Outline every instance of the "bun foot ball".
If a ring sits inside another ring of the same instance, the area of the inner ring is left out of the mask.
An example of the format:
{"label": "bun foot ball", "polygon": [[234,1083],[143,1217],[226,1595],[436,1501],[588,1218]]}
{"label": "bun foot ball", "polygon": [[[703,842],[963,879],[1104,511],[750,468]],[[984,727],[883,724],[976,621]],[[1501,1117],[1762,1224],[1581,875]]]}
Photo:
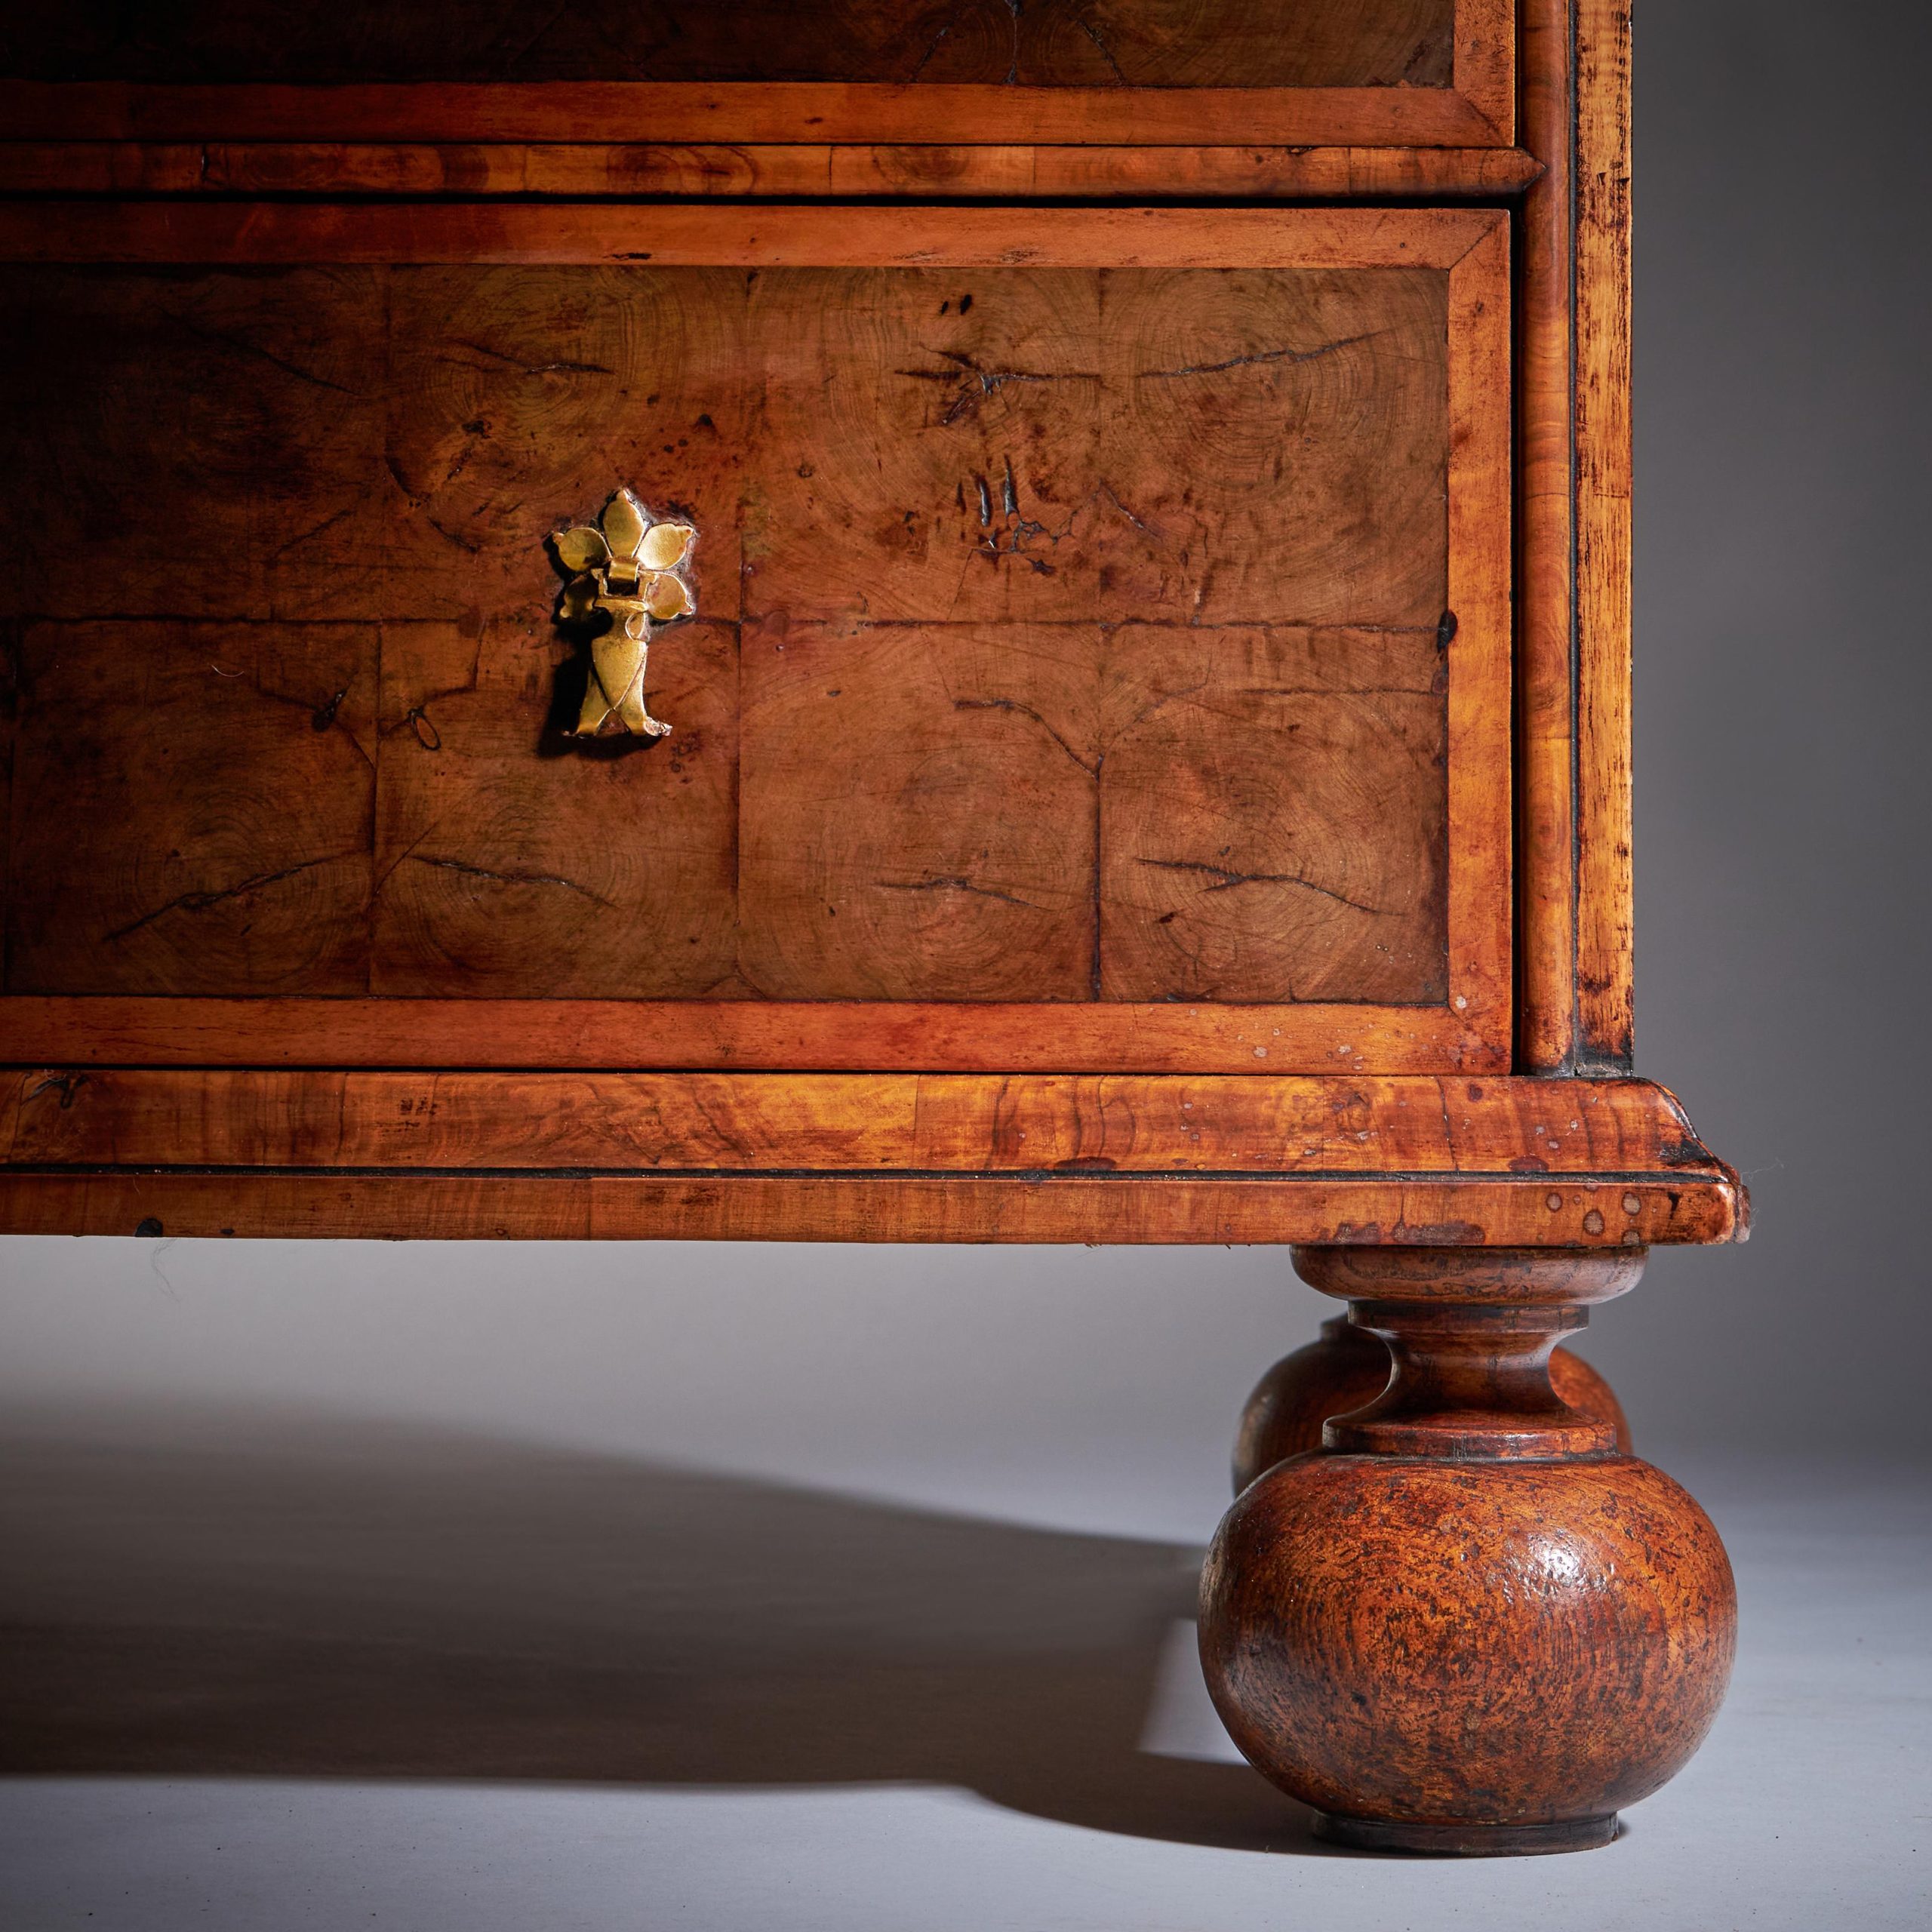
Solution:
{"label": "bun foot ball", "polygon": [[[1319,1338],[1277,1361],[1254,1390],[1243,1411],[1232,1462],[1233,1488],[1238,1495],[1254,1478],[1286,1457],[1320,1448],[1324,1421],[1369,1404],[1387,1386],[1392,1369],[1389,1349],[1379,1337],[1337,1316],[1323,1323]],[[1558,1397],[1587,1419],[1611,1424],[1620,1451],[1629,1455],[1633,1446],[1627,1420],[1609,1383],[1588,1361],[1560,1346],[1549,1358],[1549,1377]]]}
{"label": "bun foot ball", "polygon": [[1243,1492],[1220,1527],[1204,1573],[1201,1644],[1206,1681],[1233,1740],[1265,1777],[1319,1813],[1323,1836],[1372,1848],[1480,1854],[1579,1849],[1610,1841],[1617,1810],[1657,1789],[1690,1758],[1709,1727],[1723,1696],[1735,1649],[1735,1592],[1730,1566],[1715,1527],[1681,1487],[1647,1463],[1620,1455],[1589,1460],[1450,1463],[1329,1453],[1281,1462]]}

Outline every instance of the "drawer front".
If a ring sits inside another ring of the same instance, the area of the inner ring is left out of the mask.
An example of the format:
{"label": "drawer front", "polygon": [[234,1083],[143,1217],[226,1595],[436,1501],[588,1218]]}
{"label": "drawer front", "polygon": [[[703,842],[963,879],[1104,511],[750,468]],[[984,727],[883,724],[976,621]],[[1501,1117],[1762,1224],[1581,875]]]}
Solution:
{"label": "drawer front", "polygon": [[125,6],[78,0],[44,34],[18,30],[0,42],[0,83],[13,82],[17,137],[778,143],[1232,143],[1507,147],[1514,133],[1512,0],[841,0],[835,6],[739,0],[695,7],[657,0],[589,0],[565,9],[510,0],[354,1],[299,14],[265,0],[185,0],[131,20]]}
{"label": "drawer front", "polygon": [[[1494,1065],[1508,1033],[1508,299],[1503,218],[1477,212],[1167,214],[712,210],[578,211],[601,241],[512,264],[509,228],[436,240],[462,214],[208,213],[262,260],[17,265],[5,272],[8,594],[18,663],[7,888],[8,1001],[118,1000],[209,1045],[208,1002],[327,1015],[328,1058],[393,1057],[396,1012],[426,1004],[452,1064],[538,1051],[515,1012],[563,1003],[597,1014],[595,1063],[1410,1066]],[[686,565],[697,611],[652,635],[647,700],[669,736],[572,737],[595,655],[551,620],[562,582],[552,541],[623,487],[698,534]],[[218,254],[171,229],[146,252]]]}

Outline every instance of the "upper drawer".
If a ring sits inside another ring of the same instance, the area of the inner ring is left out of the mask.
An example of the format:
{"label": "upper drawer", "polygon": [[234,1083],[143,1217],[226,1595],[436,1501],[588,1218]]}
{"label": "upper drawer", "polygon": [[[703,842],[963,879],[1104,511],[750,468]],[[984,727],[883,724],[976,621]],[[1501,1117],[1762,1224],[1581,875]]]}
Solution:
{"label": "upper drawer", "polygon": [[[251,1051],[209,1037],[205,1001],[324,1002],[333,1057],[394,1061],[397,1004],[433,1006],[438,1062],[544,1057],[537,1007],[609,1004],[598,1063],[1393,1069],[1497,1065],[1509,1035],[1509,312],[1506,217],[1481,211],[618,210],[219,208],[51,211],[38,217],[48,253],[125,259],[4,270],[4,606],[17,632],[5,989],[11,996],[119,996],[171,1007],[204,1059]],[[697,608],[651,634],[643,693],[669,736],[569,737],[614,629],[574,648],[555,626],[561,529],[595,517],[620,486],[697,537],[680,569]]]}
{"label": "upper drawer", "polygon": [[969,143],[1263,143],[1378,146],[1509,146],[1513,125],[1512,0],[854,0],[802,7],[794,0],[717,0],[696,5],[651,0],[594,0],[565,9],[512,0],[358,0],[301,11],[263,0],[193,0],[157,10],[82,0],[38,35],[17,26],[0,47],[0,75],[16,82],[90,84],[64,100],[15,89],[7,102],[17,139],[280,140]]}

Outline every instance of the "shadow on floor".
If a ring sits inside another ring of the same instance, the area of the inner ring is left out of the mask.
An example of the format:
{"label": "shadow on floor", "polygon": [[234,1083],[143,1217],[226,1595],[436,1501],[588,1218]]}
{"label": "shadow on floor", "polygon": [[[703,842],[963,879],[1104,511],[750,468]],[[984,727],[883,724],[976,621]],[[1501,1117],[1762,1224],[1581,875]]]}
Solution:
{"label": "shadow on floor", "polygon": [[1137,1749],[1163,1640],[1193,1604],[1198,1552],[1169,1544],[1049,1532],[456,1434],[201,1414],[16,1427],[0,1443],[0,1772],[451,1778],[706,1786],[916,1783],[959,1785],[1017,1810],[1092,1829],[1206,1844],[1316,1854],[1303,1812],[1244,1767],[1153,1756]]}

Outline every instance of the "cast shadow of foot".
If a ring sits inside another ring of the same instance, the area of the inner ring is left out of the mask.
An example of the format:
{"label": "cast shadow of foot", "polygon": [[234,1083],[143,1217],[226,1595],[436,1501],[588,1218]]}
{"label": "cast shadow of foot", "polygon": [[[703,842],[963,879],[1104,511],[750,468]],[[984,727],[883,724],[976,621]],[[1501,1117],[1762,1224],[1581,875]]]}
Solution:
{"label": "cast shadow of foot", "polygon": [[1140,1748],[1164,1644],[1192,1607],[1199,1552],[1167,1543],[1051,1532],[458,1434],[228,1416],[95,1417],[19,1429],[1,1446],[0,1770],[8,1773],[440,1778],[703,1787],[915,1783],[961,1786],[1017,1810],[1091,1829],[1206,1845],[1317,1854],[1306,1814],[1243,1766],[1153,1755]]}

